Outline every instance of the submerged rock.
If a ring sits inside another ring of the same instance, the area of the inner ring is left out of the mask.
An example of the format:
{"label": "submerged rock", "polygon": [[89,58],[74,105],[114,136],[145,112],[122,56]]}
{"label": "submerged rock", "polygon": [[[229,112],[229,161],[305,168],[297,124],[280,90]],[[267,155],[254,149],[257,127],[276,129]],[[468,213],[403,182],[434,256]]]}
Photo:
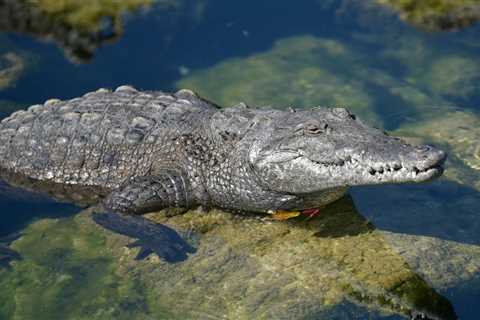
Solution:
{"label": "submerged rock", "polygon": [[25,68],[25,63],[22,57],[17,54],[13,52],[8,52],[4,53],[0,53],[0,90],[4,89],[12,85],[18,78],[23,72]]}
{"label": "submerged rock", "polygon": [[0,31],[25,33],[47,40],[53,40],[65,49],[66,55],[76,61],[88,61],[99,46],[106,41],[117,38],[122,32],[122,17],[125,12],[131,11],[143,6],[150,4],[153,0],[140,0],[118,1],[107,0],[97,1],[90,0],[86,1],[78,1],[72,0],[62,1],[42,0],[36,1],[14,0],[0,0]]}
{"label": "submerged rock", "polygon": [[480,247],[428,237],[380,231],[358,214],[350,198],[346,197],[321,211],[320,216],[311,219],[297,218],[283,222],[271,221],[257,215],[247,216],[231,214],[216,210],[205,212],[194,210],[174,215],[162,212],[149,214],[148,218],[156,222],[164,223],[182,233],[184,237],[197,251],[184,261],[172,264],[151,255],[144,260],[134,260],[140,250],[131,246],[134,239],[104,230],[92,221],[91,210],[84,211],[72,219],[38,221],[27,229],[24,236],[11,245],[25,258],[14,264],[12,270],[0,275],[1,299],[6,302],[4,307],[0,307],[0,315],[7,317],[27,318],[35,313],[37,319],[49,319],[62,313],[62,318],[122,319],[128,316],[137,319],[159,318],[200,319],[222,318],[229,319],[315,318],[328,319],[333,315],[351,313],[352,304],[368,308],[369,312],[410,316],[421,312],[434,319],[455,319],[454,311],[450,303],[431,287],[446,289],[477,278],[480,271]]}
{"label": "submerged rock", "polygon": [[[242,101],[252,105],[272,105],[276,107],[298,106],[305,107],[318,105],[329,106],[341,105],[347,107],[360,117],[378,126],[394,126],[399,125],[393,117],[403,113],[421,113],[425,106],[434,105],[441,106],[448,105],[448,98],[455,98],[462,93],[454,88],[462,86],[464,98],[469,98],[475,85],[475,76],[468,77],[459,73],[455,80],[445,80],[440,90],[438,77],[434,77],[442,60],[449,58],[448,49],[438,45],[426,46],[423,37],[414,35],[406,35],[399,40],[386,39],[381,35],[361,37],[357,35],[351,42],[307,36],[297,36],[276,41],[270,50],[243,58],[232,58],[204,70],[194,71],[175,85],[179,87],[188,87],[223,105],[232,105]],[[372,61],[372,50],[375,50],[375,61]],[[445,87],[451,88],[448,94],[443,91]],[[431,73],[431,77],[424,76]]]}
{"label": "submerged rock", "polygon": [[[67,241],[71,256],[76,254],[77,249],[84,253],[85,260],[90,253],[98,258],[103,255],[108,258],[117,280],[135,279],[141,283],[146,296],[152,298],[158,308],[169,311],[174,317],[197,319],[219,318],[238,319],[305,318],[330,314],[345,304],[351,302],[385,314],[410,315],[421,312],[439,319],[455,319],[454,312],[448,300],[437,293],[409,267],[403,258],[384,240],[383,235],[358,214],[348,197],[323,210],[320,217],[312,219],[302,218],[285,222],[266,221],[258,216],[240,216],[215,210],[207,212],[193,211],[178,215],[155,213],[149,215],[150,219],[183,231],[185,238],[198,250],[185,261],[171,265],[153,255],[142,261],[135,260],[139,250],[130,246],[132,239],[106,231],[94,224],[88,210],[75,217],[76,228],[81,230],[58,231],[49,236],[46,229],[41,233],[46,237],[57,237],[59,242],[66,243],[59,237],[76,238]],[[84,251],[80,244],[90,242],[89,237],[94,234],[97,252]],[[49,232],[62,227],[59,221],[56,226],[49,225]],[[41,250],[45,256],[52,248],[45,247]],[[28,244],[19,242],[16,246],[19,250]],[[93,259],[89,264],[93,269],[96,263]],[[148,301],[146,305],[147,310],[153,307]],[[33,238],[38,231],[29,234]]]}
{"label": "submerged rock", "polygon": [[139,280],[134,278],[119,277],[116,272],[119,264],[105,245],[105,236],[82,219],[45,219],[35,222],[26,229],[23,236],[12,244],[12,249],[22,253],[23,260],[15,262],[10,271],[6,270],[0,271],[0,319],[37,319],[41,320],[60,319],[171,319],[169,313],[159,308],[154,299]]}
{"label": "submerged rock", "polygon": [[421,29],[429,31],[449,31],[464,28],[472,25],[480,20],[480,1],[476,0],[425,0],[421,1],[413,0],[374,0],[378,3],[387,6],[399,13],[401,19]]}
{"label": "submerged rock", "polygon": [[[124,33],[125,15],[135,13],[141,10],[159,12],[162,20],[161,30],[156,30],[154,36],[162,35],[165,31],[163,28],[169,29],[185,22],[182,18],[195,21],[202,16],[206,0],[125,0],[121,1],[113,0],[86,0],[82,1],[70,0],[59,1],[55,0],[0,0],[0,31],[7,32],[13,32],[31,35],[38,39],[54,42],[64,50],[66,56],[72,61],[82,63],[90,61],[98,48],[105,44],[118,40]],[[175,36],[170,33],[164,37],[170,37]],[[156,18],[154,13],[150,18]]]}

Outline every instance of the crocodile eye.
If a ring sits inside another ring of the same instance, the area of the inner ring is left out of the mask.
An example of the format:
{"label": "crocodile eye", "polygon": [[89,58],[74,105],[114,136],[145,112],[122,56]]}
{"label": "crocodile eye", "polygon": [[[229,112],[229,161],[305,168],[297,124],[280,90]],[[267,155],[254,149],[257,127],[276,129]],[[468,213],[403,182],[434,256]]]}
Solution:
{"label": "crocodile eye", "polygon": [[325,123],[326,124],[307,124],[304,129],[304,131],[308,134],[320,134],[324,132],[328,127],[329,126]]}

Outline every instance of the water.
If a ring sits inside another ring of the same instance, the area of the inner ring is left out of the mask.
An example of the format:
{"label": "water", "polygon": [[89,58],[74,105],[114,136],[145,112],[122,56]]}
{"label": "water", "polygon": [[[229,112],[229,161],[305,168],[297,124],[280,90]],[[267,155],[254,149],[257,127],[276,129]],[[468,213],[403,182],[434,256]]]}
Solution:
{"label": "water", "polygon": [[[296,5],[286,1],[245,1],[237,2],[176,0],[169,6],[158,5],[126,15],[120,29],[112,18],[99,21],[98,40],[116,35],[116,39],[85,47],[91,51],[66,49],[62,37],[40,35],[38,30],[29,34],[8,31],[0,34],[0,109],[3,115],[50,98],[68,99],[103,86],[111,88],[127,83],[143,89],[172,90],[185,86],[226,107],[243,100],[252,105],[271,105],[278,108],[344,104],[365,120],[414,142],[434,143],[449,151],[447,169],[443,178],[429,184],[354,188],[349,199],[327,209],[321,217],[308,221],[266,225],[254,219],[239,219],[219,212],[155,218],[191,232],[190,241],[200,247],[197,255],[181,265],[169,266],[153,258],[147,261],[134,262],[135,250],[124,248],[130,239],[105,232],[91,223],[88,211],[2,188],[0,237],[19,232],[24,235],[10,246],[24,257],[0,273],[0,319],[170,319],[174,318],[211,319],[399,319],[406,309],[431,308],[433,300],[444,306],[451,303],[460,319],[478,319],[480,295],[480,141],[480,67],[479,24],[454,32],[428,32],[404,22],[394,14],[354,0],[338,1],[304,1]],[[61,29],[55,23],[50,30]]]}

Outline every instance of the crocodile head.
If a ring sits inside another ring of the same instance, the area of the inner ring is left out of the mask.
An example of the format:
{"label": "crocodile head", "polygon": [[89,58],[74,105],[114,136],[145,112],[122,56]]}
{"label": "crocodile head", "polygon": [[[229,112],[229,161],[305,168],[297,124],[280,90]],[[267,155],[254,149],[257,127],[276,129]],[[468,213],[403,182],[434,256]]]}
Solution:
{"label": "crocodile head", "polygon": [[295,194],[305,194],[342,187],[391,183],[423,182],[439,176],[443,173],[442,165],[446,157],[446,153],[428,145],[415,146],[408,144],[377,129],[369,127],[344,108],[314,108],[312,109],[293,112],[273,112],[256,121],[255,130],[256,138],[250,146],[249,155],[250,164],[260,181],[270,190]]}

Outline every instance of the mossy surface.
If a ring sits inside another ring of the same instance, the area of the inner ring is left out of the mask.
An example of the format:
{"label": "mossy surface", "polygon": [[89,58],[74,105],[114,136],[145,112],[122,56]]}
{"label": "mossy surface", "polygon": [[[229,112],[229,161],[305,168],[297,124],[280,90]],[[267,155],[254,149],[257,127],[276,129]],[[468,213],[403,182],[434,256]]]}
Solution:
{"label": "mossy surface", "polygon": [[472,25],[480,19],[480,1],[476,0],[424,0],[420,1],[414,0],[375,0],[378,4],[387,5],[397,11],[402,19],[422,29],[430,31],[439,31],[452,30],[466,27]]}
{"label": "mossy surface", "polygon": [[140,7],[150,5],[156,0],[129,0],[125,1],[109,0],[88,0],[84,1],[66,0],[61,1],[51,0],[29,0],[30,4],[37,6],[45,13],[65,22],[73,27],[81,29],[90,32],[98,32],[102,27],[102,19],[106,17],[112,17],[116,28],[121,28],[121,16],[125,13],[139,8]]}
{"label": "mossy surface", "polygon": [[[449,104],[449,99],[470,99],[474,93],[476,86],[476,70],[475,61],[466,56],[461,62],[450,56],[447,48],[435,45],[431,47],[425,46],[424,39],[411,35],[398,40],[388,42],[380,37],[359,37],[347,44],[343,41],[306,36],[291,37],[277,41],[270,50],[242,58],[235,58],[227,60],[207,69],[195,72],[175,84],[179,88],[185,87],[195,89],[202,95],[222,105],[227,106],[243,101],[254,106],[292,107],[331,106],[339,105],[348,107],[358,116],[377,126],[395,126],[401,118],[395,119],[391,116],[412,113],[422,118],[424,106],[438,106],[439,111]],[[374,45],[377,49],[376,60],[372,61],[369,50]],[[462,69],[457,69],[458,63],[467,63],[471,68],[462,73]],[[439,73],[443,74],[451,72],[450,76],[439,77]]]}
{"label": "mossy surface", "polygon": [[[383,314],[403,314],[414,307],[427,312],[436,312],[433,306],[441,304],[448,310],[451,306],[410,268],[402,256],[385,240],[383,235],[357,213],[348,197],[323,210],[320,217],[306,220],[302,218],[281,222],[264,221],[257,216],[240,216],[217,211],[201,212],[193,210],[181,215],[167,217],[162,213],[151,213],[149,218],[184,231],[188,230],[188,238],[199,250],[187,260],[177,264],[168,264],[154,256],[142,261],[133,260],[138,249],[125,246],[134,240],[107,231],[94,224],[90,217],[90,210],[84,211],[72,219],[56,220],[41,220],[28,227],[24,235],[11,246],[23,256],[23,260],[12,262],[12,270],[0,270],[0,297],[4,303],[0,309],[0,316],[12,319],[50,319],[54,318],[71,319],[193,319],[213,317],[239,319],[269,319],[276,317],[310,318],[322,314],[328,314],[350,301]],[[425,293],[429,295],[430,301],[421,300]]]}
{"label": "mossy surface", "polygon": [[167,319],[168,315],[162,310],[152,310],[147,306],[148,300],[144,287],[138,280],[117,276],[116,271],[116,262],[106,246],[105,236],[73,219],[55,220],[39,220],[27,228],[23,237],[13,243],[12,248],[21,253],[23,260],[13,262],[11,270],[0,271],[0,301],[0,318],[5,319],[151,319]]}
{"label": "mossy surface", "polygon": [[[378,311],[403,314],[411,306],[421,304],[416,294],[393,291],[400,283],[412,281],[420,283],[408,288],[425,288],[429,286],[410,269],[403,258],[383,240],[383,236],[356,212],[349,198],[345,198],[322,211],[321,217],[307,220],[302,218],[281,222],[264,221],[257,216],[240,216],[214,210],[208,212],[190,211],[185,214],[167,217],[161,213],[150,214],[149,218],[195,235],[198,251],[186,261],[175,265],[165,263],[154,256],[144,261],[132,261],[138,249],[125,249],[128,239],[111,234],[107,243],[120,262],[120,272],[138,275],[148,286],[149,292],[165,305],[176,305],[174,312],[187,312],[183,316],[194,318],[200,315],[222,318],[249,319],[270,319],[274,317],[310,317],[336,307],[340,303],[350,300]],[[450,305],[430,287],[430,295],[437,303]],[[421,308],[428,310],[430,306],[424,303]]]}

